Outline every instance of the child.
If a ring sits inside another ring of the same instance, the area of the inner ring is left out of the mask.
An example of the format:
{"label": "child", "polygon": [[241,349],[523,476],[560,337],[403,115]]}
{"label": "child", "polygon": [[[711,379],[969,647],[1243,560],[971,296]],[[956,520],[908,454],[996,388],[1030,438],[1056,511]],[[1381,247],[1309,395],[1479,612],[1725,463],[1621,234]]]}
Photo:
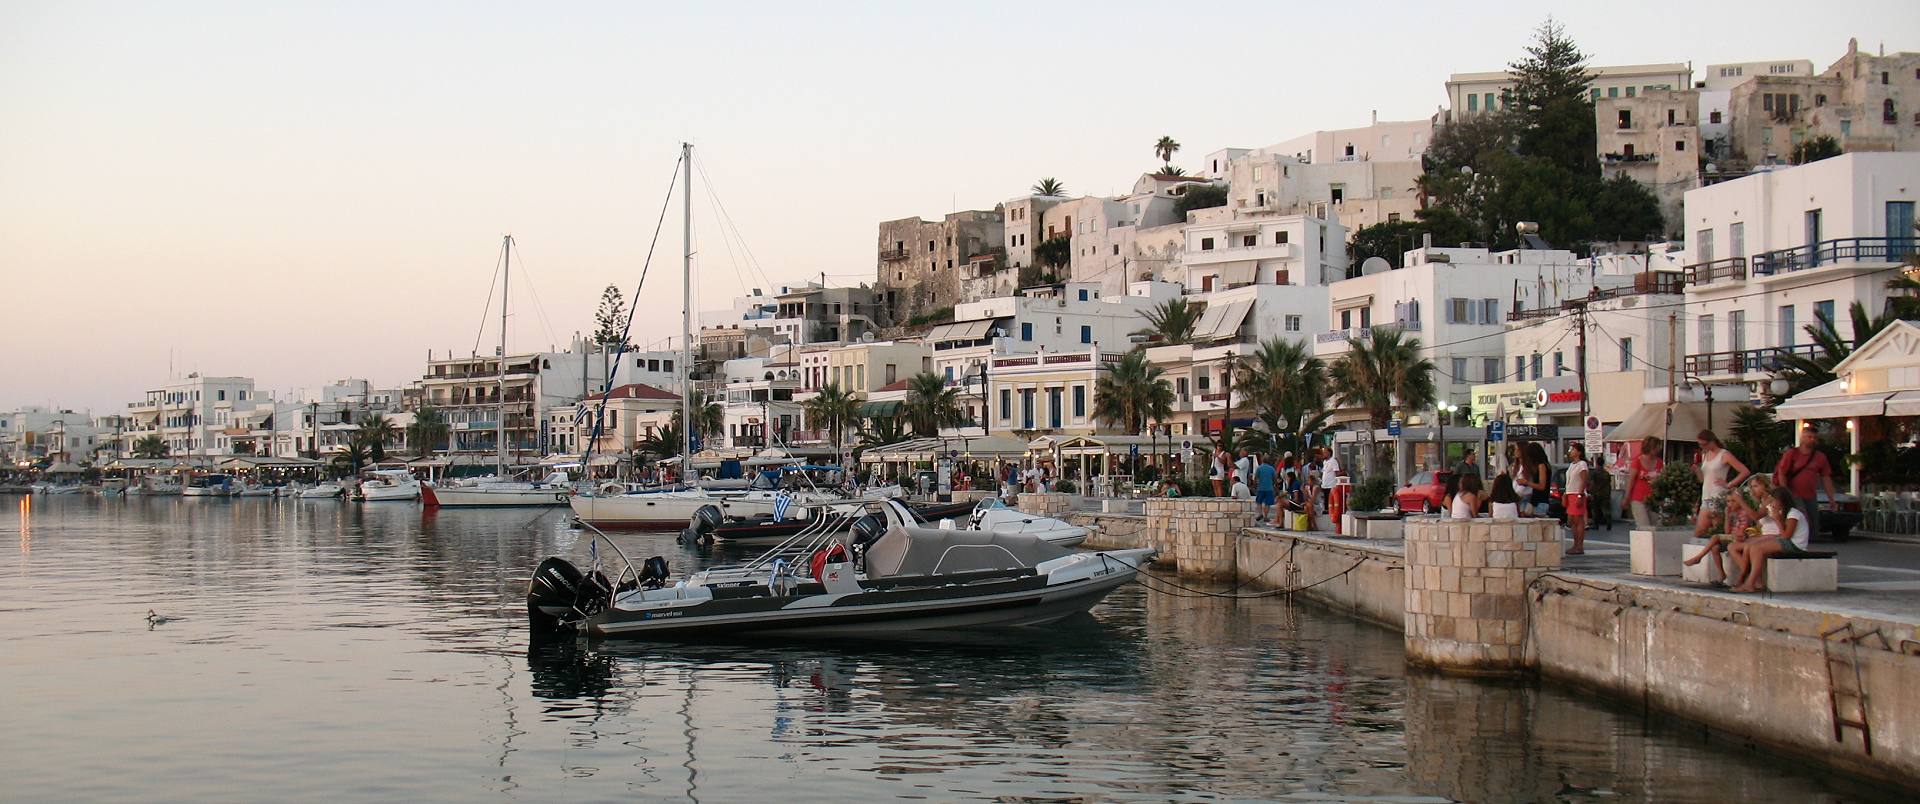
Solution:
{"label": "child", "polygon": [[1491,517],[1497,519],[1516,519],[1520,517],[1519,498],[1510,475],[1503,473],[1495,478],[1489,498]]}

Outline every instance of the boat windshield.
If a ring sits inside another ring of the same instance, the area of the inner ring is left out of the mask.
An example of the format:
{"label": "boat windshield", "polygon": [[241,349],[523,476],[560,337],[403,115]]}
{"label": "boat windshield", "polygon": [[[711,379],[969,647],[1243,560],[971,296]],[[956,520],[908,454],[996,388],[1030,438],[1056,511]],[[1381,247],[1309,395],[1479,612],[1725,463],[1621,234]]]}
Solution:
{"label": "boat windshield", "polygon": [[869,577],[930,576],[987,570],[1030,568],[1041,562],[1072,555],[1072,551],[1046,542],[1030,534],[938,529],[895,525],[869,548],[866,557]]}

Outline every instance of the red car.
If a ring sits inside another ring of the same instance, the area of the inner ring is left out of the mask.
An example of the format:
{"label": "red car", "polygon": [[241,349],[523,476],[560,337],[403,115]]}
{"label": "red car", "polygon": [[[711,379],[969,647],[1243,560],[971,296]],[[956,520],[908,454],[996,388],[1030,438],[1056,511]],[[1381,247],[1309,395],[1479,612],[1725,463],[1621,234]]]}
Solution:
{"label": "red car", "polygon": [[1424,471],[1416,474],[1406,486],[1395,492],[1396,510],[1411,513],[1441,512],[1444,498],[1446,485],[1452,474],[1448,469],[1437,471]]}

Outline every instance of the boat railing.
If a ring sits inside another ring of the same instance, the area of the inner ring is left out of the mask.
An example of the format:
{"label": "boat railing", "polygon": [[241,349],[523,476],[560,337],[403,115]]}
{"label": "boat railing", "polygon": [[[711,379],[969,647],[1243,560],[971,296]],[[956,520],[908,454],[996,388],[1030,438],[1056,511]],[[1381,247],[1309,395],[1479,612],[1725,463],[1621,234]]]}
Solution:
{"label": "boat railing", "polygon": [[848,527],[867,511],[863,505],[851,512],[834,511],[822,513],[798,531],[767,551],[757,556],[740,567],[742,572],[751,572],[770,566],[774,560],[787,560],[790,567],[796,564],[792,558],[811,555],[825,546],[839,531]]}
{"label": "boat railing", "polygon": [[637,587],[639,580],[639,572],[614,540],[598,527],[582,519],[579,524],[595,532],[596,543],[604,542],[611,548],[620,561],[622,566],[618,575],[612,579],[603,605],[609,609],[613,606],[619,590],[630,573]]}

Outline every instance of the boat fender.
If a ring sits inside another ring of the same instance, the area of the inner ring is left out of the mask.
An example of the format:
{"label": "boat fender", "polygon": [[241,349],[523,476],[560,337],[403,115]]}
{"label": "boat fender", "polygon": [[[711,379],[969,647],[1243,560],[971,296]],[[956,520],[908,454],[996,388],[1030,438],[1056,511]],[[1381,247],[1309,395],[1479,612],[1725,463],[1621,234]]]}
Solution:
{"label": "boat fender", "polygon": [[816,582],[824,583],[824,574],[825,566],[829,563],[839,563],[847,561],[847,553],[843,545],[835,544],[827,549],[816,551],[811,558],[810,566],[811,574]]}

